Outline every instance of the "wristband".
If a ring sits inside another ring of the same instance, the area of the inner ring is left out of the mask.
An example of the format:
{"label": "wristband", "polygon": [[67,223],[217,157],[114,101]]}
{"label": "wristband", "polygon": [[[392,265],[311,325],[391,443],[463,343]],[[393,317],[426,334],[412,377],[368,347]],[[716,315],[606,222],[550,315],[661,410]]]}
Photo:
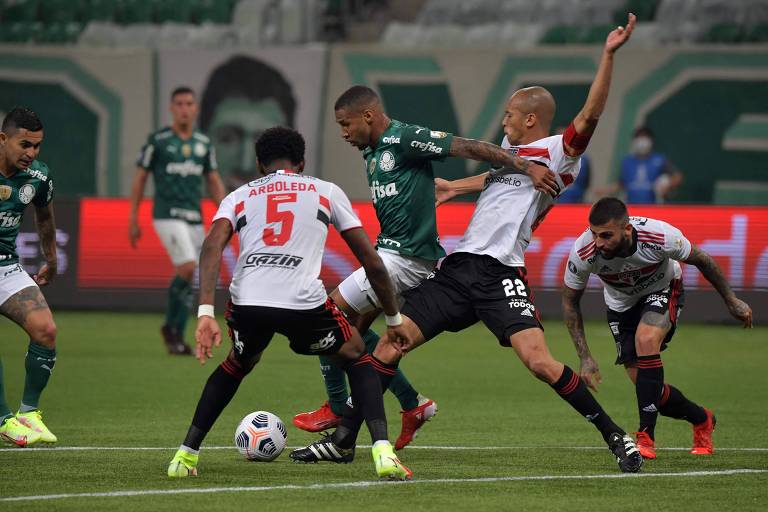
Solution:
{"label": "wristband", "polygon": [[585,134],[581,134],[577,133],[572,122],[567,128],[563,134],[563,141],[569,146],[578,151],[583,152],[587,147],[593,133]]}
{"label": "wristband", "polygon": [[214,306],[210,304],[200,304],[198,308],[198,315],[197,313],[198,318],[203,316],[207,316],[215,318],[214,311]]}
{"label": "wristband", "polygon": [[400,313],[399,312],[394,315],[386,315],[385,313],[385,322],[388,327],[392,327],[401,325],[402,323],[402,318]]}

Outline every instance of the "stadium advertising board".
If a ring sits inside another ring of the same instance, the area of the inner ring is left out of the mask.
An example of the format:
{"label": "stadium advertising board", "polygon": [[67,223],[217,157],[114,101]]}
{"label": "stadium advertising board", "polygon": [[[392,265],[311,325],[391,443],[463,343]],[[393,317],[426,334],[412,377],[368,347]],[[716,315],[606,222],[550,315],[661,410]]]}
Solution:
{"label": "stadium advertising board", "polygon": [[[143,236],[137,249],[130,248],[127,237],[129,202],[123,199],[83,199],[81,203],[80,233],[78,251],[77,288],[126,288],[165,289],[173,269],[152,227],[150,201],[142,204],[139,216]],[[735,288],[751,290],[768,290],[768,208],[690,206],[637,206],[630,209],[633,215],[650,217],[668,221],[679,228],[696,244],[711,254],[718,262]],[[559,205],[554,208],[536,231],[526,255],[529,280],[532,287],[537,290],[556,289],[560,287],[568,253],[573,242],[587,226],[588,205]],[[331,229],[323,262],[322,277],[327,287],[332,288],[358,267],[357,263],[339,235]],[[457,204],[442,205],[438,210],[438,226],[443,245],[449,253],[453,250],[469,222],[473,211],[473,204]],[[371,203],[355,202],[354,207],[373,241],[377,233],[378,225]],[[228,283],[238,254],[236,237],[225,253],[221,271],[221,284]],[[696,269],[684,269],[684,282],[688,290],[709,287]],[[204,205],[204,219],[210,219],[215,211],[213,205],[207,201]],[[594,278],[589,286],[600,287],[599,282]]]}

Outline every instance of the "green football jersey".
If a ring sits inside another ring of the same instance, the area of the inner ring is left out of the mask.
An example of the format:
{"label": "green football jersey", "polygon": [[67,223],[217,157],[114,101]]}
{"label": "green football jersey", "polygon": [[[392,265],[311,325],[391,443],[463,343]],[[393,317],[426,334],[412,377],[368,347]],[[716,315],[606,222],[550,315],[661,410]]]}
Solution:
{"label": "green football jersey", "polygon": [[18,171],[12,177],[7,178],[0,174],[0,267],[18,263],[19,259],[16,250],[16,241],[20,229],[23,213],[27,206],[31,203],[38,207],[44,207],[49,204],[53,197],[53,182],[47,165],[42,162],[35,160],[27,169]]}
{"label": "green football jersey", "polygon": [[366,148],[363,153],[366,164],[366,172],[374,205],[381,231],[377,238],[377,247],[405,255],[434,260],[445,256],[445,252],[440,245],[437,231],[435,209],[434,178],[431,160],[442,160],[448,155],[452,140],[452,135],[444,132],[434,131],[419,126],[406,124],[393,119],[381,137],[376,148]]}
{"label": "green football jersey", "polygon": [[146,144],[142,149],[136,164],[153,174],[155,189],[153,209],[153,217],[157,219],[180,219],[195,225],[202,222],[200,206],[202,194],[202,175],[217,168],[214,149],[209,138],[196,130],[188,140],[181,139],[169,126],[151,134]]}

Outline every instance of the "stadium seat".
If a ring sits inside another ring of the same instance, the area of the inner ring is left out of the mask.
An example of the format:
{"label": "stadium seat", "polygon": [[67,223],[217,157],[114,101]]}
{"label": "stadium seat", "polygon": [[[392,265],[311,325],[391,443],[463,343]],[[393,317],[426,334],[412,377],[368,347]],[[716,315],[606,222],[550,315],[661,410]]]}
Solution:
{"label": "stadium seat", "polygon": [[193,13],[193,21],[200,23],[208,22],[220,24],[229,23],[231,19],[233,4],[230,0],[198,0]]}
{"label": "stadium seat", "polygon": [[607,34],[611,32],[615,27],[612,25],[594,25],[596,26],[589,27],[583,31],[579,42],[586,44],[603,44],[606,40]]}
{"label": "stadium seat", "polygon": [[702,42],[715,43],[738,43],[743,39],[745,30],[740,24],[730,23],[719,23],[710,27],[708,31],[703,36],[701,40]]}
{"label": "stadium seat", "polygon": [[153,20],[153,8],[154,4],[149,0],[122,0],[120,4],[120,8],[118,12],[117,21],[123,24],[146,23],[151,23]]}
{"label": "stadium seat", "polygon": [[717,181],[715,184],[713,203],[717,205],[768,205],[768,183],[757,181]]}
{"label": "stadium seat", "polygon": [[31,41],[34,35],[34,30],[30,30],[30,22],[15,22],[13,23],[3,23],[0,27],[0,41],[7,43],[23,43]]}
{"label": "stadium seat", "polygon": [[186,23],[190,22],[192,18],[193,2],[186,0],[163,0],[155,4],[154,13],[154,21],[160,24],[168,22],[182,23]]}
{"label": "stadium seat", "polygon": [[744,37],[744,41],[747,42],[761,43],[768,42],[768,23],[762,23],[754,26],[746,30]]}
{"label": "stadium seat", "polygon": [[87,23],[91,21],[113,21],[116,19],[118,12],[118,0],[87,0],[81,12],[81,18],[83,22]]}
{"label": "stadium seat", "polygon": [[580,42],[582,38],[583,29],[580,27],[561,25],[556,25],[546,31],[540,41],[541,44],[548,45],[555,45],[572,44]]}
{"label": "stadium seat", "polygon": [[49,44],[71,44],[77,41],[79,35],[82,30],[82,24],[75,22],[70,22],[66,23],[56,23],[44,24],[39,32],[35,36],[34,40],[36,43]]}
{"label": "stadium seat", "polygon": [[[46,24],[59,24],[71,22],[80,16],[84,3],[80,0],[45,0],[41,5],[39,13],[39,20]],[[51,34],[55,34],[58,30],[51,30]],[[61,32],[63,35],[63,28]]]}
{"label": "stadium seat", "polygon": [[656,11],[659,4],[659,0],[628,0],[623,7],[620,7],[614,10],[614,18],[613,20],[615,24],[622,24],[626,23],[627,17],[627,13],[632,12],[637,16],[638,22],[648,22],[656,19]]}
{"label": "stadium seat", "polygon": [[2,12],[2,22],[5,24],[17,22],[30,22],[38,20],[38,16],[40,5],[40,0],[18,0],[12,3],[6,3]]}
{"label": "stadium seat", "polygon": [[98,21],[92,21],[86,25],[85,29],[80,34],[76,44],[88,47],[113,47],[117,45],[118,37],[122,27],[112,22]]}

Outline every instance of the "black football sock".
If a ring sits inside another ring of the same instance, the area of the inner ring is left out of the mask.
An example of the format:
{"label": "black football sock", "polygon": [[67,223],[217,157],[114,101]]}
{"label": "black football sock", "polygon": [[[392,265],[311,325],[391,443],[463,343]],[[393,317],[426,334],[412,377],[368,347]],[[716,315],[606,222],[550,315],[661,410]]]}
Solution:
{"label": "black football sock", "polygon": [[664,387],[661,400],[659,402],[658,410],[661,415],[677,419],[685,420],[693,424],[699,424],[707,420],[706,413],[702,407],[685,397],[680,390],[671,385],[664,384]]}
{"label": "black football sock", "polygon": [[349,365],[345,369],[350,384],[352,401],[360,411],[369,429],[372,442],[387,440],[387,427],[382,392],[382,386],[372,363],[372,356],[366,353],[356,361]]}
{"label": "black football sock", "polygon": [[[334,433],[332,437],[333,442],[338,446],[342,448],[351,448],[355,444],[358,433],[364,417],[360,406],[353,401],[351,405],[347,403],[340,425]],[[387,389],[397,369],[397,364],[391,365],[382,362],[371,354],[368,354],[370,364],[377,373],[380,383],[380,392]]]}
{"label": "black football sock", "polygon": [[663,364],[659,353],[658,354],[637,357],[637,364],[636,392],[639,415],[639,431],[647,433],[654,440],[655,433],[655,429],[658,413],[658,403],[662,396],[664,384],[664,375]]}
{"label": "black football sock", "polygon": [[242,380],[247,373],[228,360],[224,360],[211,374],[204,388],[193,417],[192,423],[182,445],[197,451],[216,420],[235,394]]}
{"label": "black football sock", "polygon": [[562,374],[556,383],[550,386],[580,414],[593,424],[600,432],[607,443],[611,434],[616,433],[624,435],[625,431],[615,424],[589,391],[578,375],[567,366],[565,366]]}

